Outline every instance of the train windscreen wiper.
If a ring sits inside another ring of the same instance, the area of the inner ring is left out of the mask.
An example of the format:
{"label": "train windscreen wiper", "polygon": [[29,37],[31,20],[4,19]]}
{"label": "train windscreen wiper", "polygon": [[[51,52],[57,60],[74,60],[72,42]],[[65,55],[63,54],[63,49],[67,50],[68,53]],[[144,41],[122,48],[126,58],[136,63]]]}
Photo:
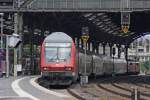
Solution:
{"label": "train windscreen wiper", "polygon": [[59,61],[64,61],[64,62],[68,59],[62,58],[58,58]]}
{"label": "train windscreen wiper", "polygon": [[53,61],[54,62],[55,60],[55,63],[57,59],[57,55],[55,55],[47,60],[50,62]]}

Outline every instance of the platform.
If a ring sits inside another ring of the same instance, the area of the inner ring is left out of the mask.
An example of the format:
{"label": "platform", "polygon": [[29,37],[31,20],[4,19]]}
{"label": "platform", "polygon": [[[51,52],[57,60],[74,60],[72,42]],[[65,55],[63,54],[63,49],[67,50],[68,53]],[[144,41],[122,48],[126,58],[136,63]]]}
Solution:
{"label": "platform", "polygon": [[26,76],[24,77],[17,77],[16,79],[12,77],[6,78],[0,78],[0,100],[51,100],[49,99],[54,100],[77,100],[69,94],[66,89],[47,89],[41,86],[36,83],[36,78],[37,80],[38,76]]}

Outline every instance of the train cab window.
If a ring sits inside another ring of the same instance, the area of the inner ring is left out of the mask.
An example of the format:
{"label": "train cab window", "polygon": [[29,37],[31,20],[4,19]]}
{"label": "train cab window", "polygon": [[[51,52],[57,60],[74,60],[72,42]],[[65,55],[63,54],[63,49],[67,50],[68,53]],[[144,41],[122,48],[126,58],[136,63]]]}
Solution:
{"label": "train cab window", "polygon": [[45,53],[46,63],[50,62],[54,62],[57,58],[57,48],[45,48]]}
{"label": "train cab window", "polygon": [[59,48],[58,51],[58,56],[59,60],[63,60],[67,62],[70,61],[71,53],[71,48]]}
{"label": "train cab window", "polygon": [[71,58],[71,46],[67,46],[67,48],[64,44],[60,45],[62,44],[56,45],[52,44],[50,45],[45,47],[45,53],[46,63],[60,63],[58,62],[64,63],[62,62],[66,63],[69,63]]}

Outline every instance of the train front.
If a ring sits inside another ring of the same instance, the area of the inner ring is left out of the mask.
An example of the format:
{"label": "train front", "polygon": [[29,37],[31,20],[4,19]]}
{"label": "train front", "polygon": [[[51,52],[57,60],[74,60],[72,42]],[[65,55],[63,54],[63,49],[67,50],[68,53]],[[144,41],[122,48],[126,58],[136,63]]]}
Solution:
{"label": "train front", "polygon": [[46,38],[45,39],[42,46],[41,59],[41,69],[42,77],[48,80],[50,85],[67,85],[71,84],[75,76],[75,46],[74,46],[71,38],[67,35],[63,33],[58,32],[54,32],[56,33],[53,33]]}

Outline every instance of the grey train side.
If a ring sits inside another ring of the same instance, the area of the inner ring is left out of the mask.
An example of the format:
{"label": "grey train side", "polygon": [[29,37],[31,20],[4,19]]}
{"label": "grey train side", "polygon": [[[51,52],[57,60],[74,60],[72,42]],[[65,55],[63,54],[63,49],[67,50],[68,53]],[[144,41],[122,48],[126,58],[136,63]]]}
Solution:
{"label": "grey train side", "polygon": [[[86,57],[86,73],[88,76],[92,74],[97,75],[95,76],[99,75],[97,76],[102,75],[111,75],[113,72],[113,66],[114,66],[114,70],[115,74],[125,74],[127,73],[127,63],[125,59],[116,59],[115,57],[114,62],[114,63],[113,65],[113,60],[112,58],[101,55],[102,56],[98,56],[91,54],[87,54]],[[79,52],[77,56],[78,58],[77,64],[78,66],[79,75],[81,75],[85,74],[85,57],[84,53]],[[139,73],[139,69],[137,67],[139,66],[131,66],[131,64],[128,65],[131,68],[128,68],[128,72],[135,74],[138,74]],[[137,61],[136,63],[138,63]]]}

